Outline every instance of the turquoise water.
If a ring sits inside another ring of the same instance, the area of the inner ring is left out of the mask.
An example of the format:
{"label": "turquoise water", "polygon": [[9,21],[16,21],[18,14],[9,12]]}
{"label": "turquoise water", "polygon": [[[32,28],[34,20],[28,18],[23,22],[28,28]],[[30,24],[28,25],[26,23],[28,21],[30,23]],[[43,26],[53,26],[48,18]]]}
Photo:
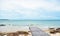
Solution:
{"label": "turquoise water", "polygon": [[56,21],[48,20],[39,20],[41,21],[37,20],[38,21],[34,20],[36,21],[32,20],[33,21],[29,20],[31,21],[27,20],[0,20],[0,24],[5,24],[9,25],[7,24],[12,25],[27,25],[36,24],[42,26],[56,26],[56,27],[60,26],[60,21]]}

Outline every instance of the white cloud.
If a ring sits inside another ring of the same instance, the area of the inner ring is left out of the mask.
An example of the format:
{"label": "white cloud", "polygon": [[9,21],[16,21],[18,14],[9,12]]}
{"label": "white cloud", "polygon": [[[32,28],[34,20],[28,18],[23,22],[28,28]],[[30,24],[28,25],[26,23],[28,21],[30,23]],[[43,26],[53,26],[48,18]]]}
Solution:
{"label": "white cloud", "polygon": [[41,19],[59,19],[59,18],[55,16],[51,16],[47,15],[48,16],[44,15],[42,15],[38,18]]}
{"label": "white cloud", "polygon": [[[0,10],[5,11],[6,13],[2,14],[2,16],[7,18],[8,17],[8,18],[15,18],[15,17],[18,17],[18,18],[22,16],[22,18],[39,18],[40,17],[41,18],[47,17],[47,18],[57,18],[53,16],[42,16],[43,13],[45,12],[44,10],[46,10],[46,11],[60,11],[60,6],[58,6],[56,1],[49,2],[45,0],[1,0],[1,2],[0,2],[1,6],[0,6]],[[43,10],[40,9],[40,11],[38,11],[39,8],[45,9]],[[16,13],[19,13],[19,15],[15,15]],[[11,13],[15,13],[15,14],[11,14]],[[41,12],[44,12],[41,14]],[[21,15],[21,16],[18,16]],[[7,13],[9,13],[7,14]],[[7,16],[8,15],[8,16]]]}
{"label": "white cloud", "polygon": [[24,15],[24,17],[30,17],[28,18],[32,17],[36,17],[40,15],[40,13],[33,11],[35,10],[31,11],[26,11],[28,10],[24,11],[15,10],[16,12],[22,15]]}
{"label": "white cloud", "polygon": [[2,4],[1,9],[10,9],[8,10],[15,9],[21,7],[25,8],[30,9],[43,8],[47,10],[59,10],[60,10],[59,8],[60,8],[60,5],[59,7],[55,4],[57,3],[53,1],[55,3],[44,1],[46,0],[6,0],[4,1],[2,0],[3,3]]}

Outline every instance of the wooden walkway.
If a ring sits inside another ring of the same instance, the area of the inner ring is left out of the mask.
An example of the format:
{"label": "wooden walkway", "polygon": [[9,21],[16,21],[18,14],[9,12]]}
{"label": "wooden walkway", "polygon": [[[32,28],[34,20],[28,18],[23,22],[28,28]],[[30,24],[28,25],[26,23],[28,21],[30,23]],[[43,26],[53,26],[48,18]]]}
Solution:
{"label": "wooden walkway", "polygon": [[36,27],[29,27],[30,30],[32,34],[32,36],[51,36],[40,29]]}

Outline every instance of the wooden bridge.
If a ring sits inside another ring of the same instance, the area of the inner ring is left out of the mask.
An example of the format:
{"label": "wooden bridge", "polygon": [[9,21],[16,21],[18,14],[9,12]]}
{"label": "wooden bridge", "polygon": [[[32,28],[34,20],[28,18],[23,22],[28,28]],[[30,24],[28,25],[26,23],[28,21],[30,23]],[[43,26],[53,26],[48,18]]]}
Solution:
{"label": "wooden bridge", "polygon": [[50,36],[50,35],[46,33],[39,28],[35,27],[31,27],[29,28],[32,34],[32,36]]}

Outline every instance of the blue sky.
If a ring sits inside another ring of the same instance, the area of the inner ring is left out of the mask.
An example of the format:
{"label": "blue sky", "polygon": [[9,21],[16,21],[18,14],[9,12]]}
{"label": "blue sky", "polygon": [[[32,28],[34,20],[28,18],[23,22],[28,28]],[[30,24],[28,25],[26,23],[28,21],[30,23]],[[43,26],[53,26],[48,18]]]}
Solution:
{"label": "blue sky", "polygon": [[39,20],[44,19],[60,19],[60,0],[0,0],[0,19],[41,19]]}

